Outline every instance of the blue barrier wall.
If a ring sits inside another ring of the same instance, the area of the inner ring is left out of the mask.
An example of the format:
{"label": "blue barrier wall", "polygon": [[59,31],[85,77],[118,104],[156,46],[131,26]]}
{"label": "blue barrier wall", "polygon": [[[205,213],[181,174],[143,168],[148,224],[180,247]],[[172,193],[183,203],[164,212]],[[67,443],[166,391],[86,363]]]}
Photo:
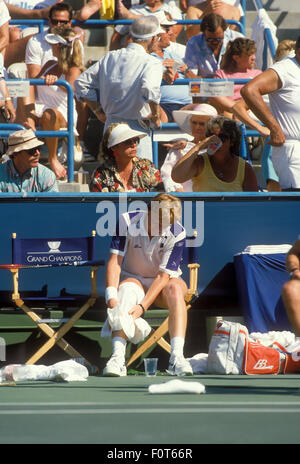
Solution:
{"label": "blue barrier wall", "polygon": [[[300,230],[300,196],[296,193],[250,193],[235,194],[177,194],[184,202],[184,211],[187,210],[189,224],[198,230],[198,237],[201,244],[196,250],[198,260],[201,266],[199,276],[199,292],[201,293],[226,265],[233,262],[233,256],[243,250],[247,245],[293,243]],[[104,201],[109,201],[116,209],[117,216],[119,208],[119,194],[93,194],[52,194],[18,195],[2,194],[0,200],[1,227],[0,232],[0,264],[7,264],[11,262],[11,233],[16,232],[19,237],[58,237],[88,235],[95,228],[98,233],[105,216]],[[63,287],[76,293],[86,290],[87,280],[83,278],[87,269],[56,268],[37,271],[27,270],[22,272],[20,278],[21,289],[39,290],[47,281],[49,285],[49,294],[54,294]],[[107,258],[109,253],[110,236],[101,237],[97,234],[96,240],[97,258]],[[1,270],[0,293],[11,289],[10,271]],[[124,198],[129,206],[133,200],[148,201],[154,194],[135,194],[134,198],[129,196]],[[99,271],[98,282],[99,293],[104,294],[104,268]],[[190,209],[191,203],[193,208],[191,224]]]}

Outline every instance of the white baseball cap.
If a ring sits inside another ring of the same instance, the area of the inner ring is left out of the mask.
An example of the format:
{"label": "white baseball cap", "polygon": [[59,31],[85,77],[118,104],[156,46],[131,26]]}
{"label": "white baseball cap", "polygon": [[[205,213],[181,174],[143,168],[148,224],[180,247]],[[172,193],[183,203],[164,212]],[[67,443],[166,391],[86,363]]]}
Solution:
{"label": "white baseball cap", "polygon": [[107,147],[110,148],[120,143],[133,138],[137,137],[140,139],[146,136],[147,134],[131,129],[128,124],[124,123],[121,123],[113,129],[109,137]]}

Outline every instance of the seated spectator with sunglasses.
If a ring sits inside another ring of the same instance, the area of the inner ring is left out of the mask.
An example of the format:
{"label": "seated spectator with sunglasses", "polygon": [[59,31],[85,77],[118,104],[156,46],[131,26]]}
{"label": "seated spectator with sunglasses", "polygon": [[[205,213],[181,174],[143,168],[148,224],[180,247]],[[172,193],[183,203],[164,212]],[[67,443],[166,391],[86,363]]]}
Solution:
{"label": "seated spectator with sunglasses", "polygon": [[51,170],[39,163],[40,153],[38,147],[45,144],[37,138],[32,130],[19,130],[9,135],[8,140],[8,147],[6,153],[7,161],[0,165],[0,192],[6,193],[35,192],[58,192],[58,188],[55,175]]}
{"label": "seated spectator with sunglasses", "polygon": [[240,33],[229,28],[227,23],[223,17],[216,14],[212,13],[203,17],[201,25],[201,33],[190,38],[187,43],[185,58],[184,60],[188,68],[185,74],[185,78],[192,78],[198,75],[204,78],[212,78],[216,72],[220,67],[222,57],[225,52],[228,43],[238,37],[245,37]]}
{"label": "seated spectator with sunglasses", "polygon": [[159,171],[151,161],[147,159],[142,159],[137,157],[137,147],[140,139],[146,136],[146,134],[132,129],[126,123],[118,122],[109,125],[104,134],[100,150],[100,160],[102,161],[100,165],[93,174],[90,187],[90,191],[95,192],[123,192],[127,191],[146,192],[152,190],[157,190],[158,185],[162,183]]}

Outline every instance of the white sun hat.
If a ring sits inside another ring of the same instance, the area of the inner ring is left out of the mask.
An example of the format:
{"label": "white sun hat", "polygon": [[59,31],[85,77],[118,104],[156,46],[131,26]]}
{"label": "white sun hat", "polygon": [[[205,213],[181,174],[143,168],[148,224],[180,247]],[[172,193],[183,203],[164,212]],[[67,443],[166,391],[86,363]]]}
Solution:
{"label": "white sun hat", "polygon": [[131,129],[128,124],[124,123],[121,123],[113,129],[109,137],[107,147],[110,148],[120,143],[133,138],[137,137],[140,139],[146,136],[148,134]]}
{"label": "white sun hat", "polygon": [[191,116],[196,115],[205,117],[207,120],[211,118],[218,116],[217,110],[211,105],[203,103],[195,106],[193,110],[177,110],[172,112],[174,120],[181,129],[183,131],[186,133],[191,134],[191,128],[189,123]]}

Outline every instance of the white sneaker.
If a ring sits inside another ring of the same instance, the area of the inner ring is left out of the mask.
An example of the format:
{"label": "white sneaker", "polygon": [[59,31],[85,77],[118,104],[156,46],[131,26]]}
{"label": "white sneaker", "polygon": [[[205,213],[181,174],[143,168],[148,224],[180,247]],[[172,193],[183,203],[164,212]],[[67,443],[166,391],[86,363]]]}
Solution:
{"label": "white sneaker", "polygon": [[127,375],[127,371],[124,358],[115,356],[114,356],[110,358],[111,359],[107,362],[106,366],[103,371],[103,376],[107,376],[118,377],[125,376]]}
{"label": "white sneaker", "polygon": [[193,371],[191,366],[189,362],[183,357],[175,357],[173,361],[170,360],[167,372],[168,373],[173,376],[188,376],[193,375]]}

